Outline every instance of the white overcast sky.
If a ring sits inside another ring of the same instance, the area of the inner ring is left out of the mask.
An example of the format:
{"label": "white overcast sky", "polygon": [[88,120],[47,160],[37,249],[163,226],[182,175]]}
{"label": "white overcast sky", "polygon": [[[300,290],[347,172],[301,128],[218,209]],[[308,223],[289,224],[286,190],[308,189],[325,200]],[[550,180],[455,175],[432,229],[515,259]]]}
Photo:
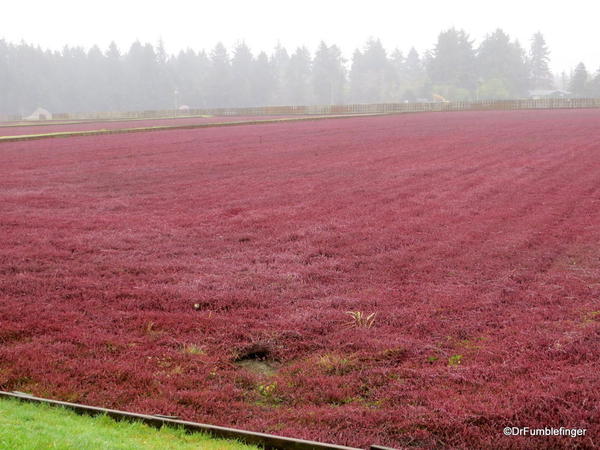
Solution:
{"label": "white overcast sky", "polygon": [[124,50],[135,40],[155,43],[162,38],[168,51],[173,53],[185,48],[211,49],[218,40],[229,46],[242,39],[255,51],[270,51],[278,41],[289,50],[304,44],[313,52],[320,40],[339,45],[349,58],[354,48],[362,46],[368,37],[379,37],[387,49],[399,48],[405,51],[414,45],[420,52],[433,46],[440,30],[451,27],[464,28],[478,43],[488,33],[499,27],[528,47],[531,35],[538,30],[544,33],[552,53],[551,67],[555,71],[569,70],[582,60],[593,73],[600,67],[600,28],[598,20],[600,9],[597,0],[544,1],[534,0],[362,0],[307,0],[293,1],[259,0],[212,0],[208,1],[168,0],[98,0],[94,1],[72,0],[16,1],[0,0],[0,37],[12,42],[23,40],[51,49],[61,49],[65,44],[89,47],[96,44],[105,49],[112,39]]}

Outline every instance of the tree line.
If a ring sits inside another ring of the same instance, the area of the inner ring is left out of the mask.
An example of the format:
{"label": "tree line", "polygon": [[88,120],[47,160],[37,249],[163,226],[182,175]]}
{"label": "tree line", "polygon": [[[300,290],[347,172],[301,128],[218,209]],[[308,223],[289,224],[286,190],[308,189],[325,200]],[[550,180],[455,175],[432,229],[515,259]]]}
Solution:
{"label": "tree line", "polygon": [[464,30],[452,28],[440,33],[434,48],[420,54],[412,47],[406,54],[398,49],[388,52],[378,39],[369,39],[363,48],[355,50],[350,61],[345,60],[340,47],[321,42],[313,56],[304,46],[290,52],[278,45],[271,54],[261,52],[255,55],[243,41],[230,50],[220,43],[209,52],[188,49],[176,55],[168,55],[161,41],[156,45],[136,42],[124,53],[113,42],[105,52],[96,46],[87,51],[80,47],[66,47],[61,51],[50,51],[25,43],[13,44],[0,39],[0,114],[25,114],[40,106],[55,112],[106,111],[169,109],[187,105],[193,108],[396,102],[408,101],[502,99],[527,97],[530,91],[560,87],[571,92],[573,96],[600,96],[600,74],[590,75],[582,62],[572,73],[554,77],[549,68],[550,52],[542,34],[536,32],[527,49],[500,29],[488,34],[478,46]]}

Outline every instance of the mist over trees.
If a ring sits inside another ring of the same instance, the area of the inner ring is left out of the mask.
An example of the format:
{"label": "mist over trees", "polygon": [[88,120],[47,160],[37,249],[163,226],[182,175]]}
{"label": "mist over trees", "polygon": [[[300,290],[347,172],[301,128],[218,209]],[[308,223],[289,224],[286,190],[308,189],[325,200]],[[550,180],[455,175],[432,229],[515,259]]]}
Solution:
{"label": "mist over trees", "polygon": [[511,41],[509,36],[499,28],[484,40],[479,47],[476,61],[479,78],[478,83],[478,95],[480,99],[507,99],[511,97],[521,97],[526,96],[530,87],[534,87],[533,81],[530,82],[530,75],[525,51],[518,41]]}
{"label": "mist over trees", "polygon": [[589,77],[586,67],[583,63],[579,63],[576,68],[570,81],[570,90],[575,96],[582,97],[586,96],[590,87],[588,83]]}
{"label": "mist over trees", "polygon": [[408,101],[502,99],[528,97],[530,90],[567,89],[575,96],[600,96],[600,73],[590,74],[582,63],[571,73],[555,79],[549,68],[550,51],[541,33],[534,34],[527,48],[500,29],[489,34],[478,44],[463,30],[451,28],[440,33],[433,48],[420,54],[412,47],[405,53],[400,49],[386,50],[379,39],[370,39],[347,60],[338,46],[321,42],[313,55],[304,46],[290,51],[277,44],[272,52],[255,54],[242,41],[229,50],[220,43],[207,52],[188,49],[175,55],[166,54],[162,41],[155,45],[136,41],[123,53],[113,42],[106,51],[94,46],[87,51],[80,47],[66,47],[61,51],[50,51],[24,43],[15,44],[0,40],[0,114],[28,114],[39,105],[54,112],[172,109],[185,105],[196,108],[357,103],[375,103]]}
{"label": "mist over trees", "polygon": [[544,89],[551,88],[553,84],[553,78],[549,68],[550,54],[544,38],[542,34],[538,32],[534,36],[533,35],[529,60],[531,80],[531,84],[534,89]]}

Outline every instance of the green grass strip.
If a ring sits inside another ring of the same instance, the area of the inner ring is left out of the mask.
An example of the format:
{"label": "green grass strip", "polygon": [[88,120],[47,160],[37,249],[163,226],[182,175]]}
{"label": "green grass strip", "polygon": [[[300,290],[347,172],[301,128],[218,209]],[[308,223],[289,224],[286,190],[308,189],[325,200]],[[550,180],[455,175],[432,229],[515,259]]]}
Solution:
{"label": "green grass strip", "polygon": [[111,130],[105,129],[84,131],[58,132],[39,134],[11,136],[0,136],[0,143],[7,142],[16,142],[51,138],[91,136],[156,131],[180,130],[206,128],[233,126],[278,123],[321,120],[332,119],[342,119],[360,117],[382,116],[387,115],[404,114],[402,113],[374,113],[372,114],[334,115],[293,118],[287,118],[259,120],[210,123],[179,125],[171,125],[147,127],[116,129]]}
{"label": "green grass strip", "polygon": [[22,128],[29,127],[46,126],[69,125],[85,123],[81,121],[54,121],[52,122],[46,121],[42,122],[22,122],[6,123],[0,124],[0,128]]}
{"label": "green grass strip", "polygon": [[116,421],[106,416],[81,416],[64,408],[38,404],[32,404],[10,399],[0,399],[0,449],[20,449],[27,450],[52,448],[61,450],[102,449],[134,450],[141,449],[205,449],[209,450],[256,449],[257,447],[246,445],[238,442],[212,438],[206,434],[196,433],[187,433],[183,430],[169,427],[153,428],[138,422]]}
{"label": "green grass strip", "polygon": [[[0,124],[0,128],[9,128],[18,127],[22,128],[26,127],[47,126],[57,126],[64,125],[85,124],[102,123],[117,122],[129,122],[142,121],[165,120],[190,119],[193,118],[212,118],[216,116],[210,115],[202,114],[204,115],[185,115],[157,117],[143,118],[117,118],[95,119],[83,119],[66,121],[62,120],[33,122],[25,122],[21,121],[17,122]],[[221,116],[225,118],[229,116]]]}

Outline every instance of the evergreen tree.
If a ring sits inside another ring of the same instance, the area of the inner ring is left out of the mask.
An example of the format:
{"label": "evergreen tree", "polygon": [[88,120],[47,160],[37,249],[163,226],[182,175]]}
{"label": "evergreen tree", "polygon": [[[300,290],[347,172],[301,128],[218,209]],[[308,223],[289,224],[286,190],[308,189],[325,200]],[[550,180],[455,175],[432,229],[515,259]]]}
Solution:
{"label": "evergreen tree", "polygon": [[148,103],[146,96],[148,88],[148,84],[145,78],[148,63],[144,61],[145,57],[144,47],[139,41],[135,41],[131,46],[124,58],[124,67],[126,71],[125,75],[126,81],[126,89],[128,96],[127,109],[138,110],[142,110],[147,109]]}
{"label": "evergreen tree", "polygon": [[151,72],[152,80],[152,90],[156,93],[153,101],[155,109],[164,108],[177,108],[179,105],[178,92],[170,75],[168,70],[169,56],[166,51],[162,40],[160,38],[155,50],[150,44],[145,46],[149,55],[153,55],[155,63],[153,65],[154,70]]}
{"label": "evergreen tree", "polygon": [[108,81],[108,84],[105,89],[106,95],[106,100],[109,105],[108,109],[117,111],[126,109],[126,98],[128,94],[125,90],[125,78],[122,57],[116,43],[112,41],[106,53],[105,68],[106,77]]}
{"label": "evergreen tree", "polygon": [[231,89],[232,97],[236,106],[244,107],[253,106],[255,94],[249,75],[253,71],[254,58],[250,50],[244,42],[238,44],[234,50],[231,66]]}
{"label": "evergreen tree", "polygon": [[[527,64],[523,50],[518,42],[511,42],[510,38],[503,30],[499,29],[487,36],[481,44],[477,52],[477,58],[478,74],[483,84],[487,84],[488,92],[481,98],[518,98],[526,95],[528,88],[528,75]],[[499,87],[498,96],[494,96],[493,91],[489,90],[492,85]],[[489,84],[492,79],[493,83]]]}
{"label": "evergreen tree", "polygon": [[253,105],[261,105],[263,106],[271,104],[274,93],[275,77],[272,66],[266,53],[262,51],[257,57],[253,69],[251,73],[254,97]]}
{"label": "evergreen tree", "polygon": [[553,78],[549,68],[550,54],[543,36],[542,33],[538,32],[532,38],[529,61],[530,69],[530,84],[533,89],[549,89],[553,88]]}
{"label": "evergreen tree", "polygon": [[223,44],[219,42],[212,51],[210,58],[211,62],[211,66],[207,83],[207,102],[209,107],[225,107],[232,106],[232,95],[231,66],[229,56],[227,50]]}
{"label": "evergreen tree", "polygon": [[594,77],[589,81],[588,88],[588,94],[592,97],[596,98],[600,98],[600,68],[596,73]]}
{"label": "evergreen tree", "polygon": [[311,101],[311,65],[312,63],[309,51],[304,47],[300,47],[292,54],[285,74],[284,85],[290,101],[291,105],[308,105]]}
{"label": "evergreen tree", "polygon": [[[11,113],[29,114],[37,107],[45,104],[48,100],[46,83],[50,82],[50,80],[42,80],[39,73],[40,69],[44,67],[42,63],[44,57],[44,53],[41,49],[30,46],[23,42],[13,48],[13,55],[9,62],[9,67],[12,68],[12,79],[13,87],[9,90],[14,92],[10,96],[15,109]],[[56,73],[59,77],[63,74]],[[59,87],[64,89],[64,84]]]}
{"label": "evergreen tree", "polygon": [[185,51],[181,51],[177,57],[170,60],[170,71],[173,82],[178,93],[178,101],[179,105],[187,105],[193,107],[205,107],[207,104],[206,91],[207,93],[207,80],[210,69],[210,60],[204,51],[197,53],[190,49]]}
{"label": "evergreen tree", "polygon": [[352,63],[349,75],[350,91],[350,101],[358,103],[362,102],[364,97],[365,83],[366,85],[365,74],[366,70],[362,52],[358,48],[354,52],[352,59]]}
{"label": "evergreen tree", "polygon": [[[204,51],[184,50],[175,57],[168,55],[161,40],[155,45],[135,41],[128,50],[122,53],[113,42],[105,53],[95,46],[86,51],[79,47],[66,47],[59,51],[46,51],[27,43],[12,44],[0,39],[0,114],[29,114],[39,105],[53,112],[76,112],[80,111],[168,109],[184,104],[194,107],[230,107],[281,104],[341,103],[345,100],[366,103],[427,99],[435,92],[451,100],[473,98],[475,91],[482,98],[513,98],[522,96],[531,88],[551,87],[552,77],[548,68],[549,52],[541,34],[534,36],[529,60],[517,41],[513,41],[500,29],[486,37],[475,53],[469,36],[462,30],[450,29],[440,34],[435,48],[420,55],[413,47],[406,55],[397,49],[389,56],[379,40],[371,38],[363,48],[355,52],[348,79],[340,48],[321,43],[313,60],[306,48],[297,48],[290,57],[286,49],[278,45],[270,56],[264,53],[255,58],[244,43],[235,46],[230,60],[228,50],[221,44],[217,44],[208,57]],[[575,95],[600,95],[600,79],[598,75],[588,82],[584,67],[579,67],[571,84],[564,75],[555,82],[559,85],[573,87]]]}
{"label": "evergreen tree", "polygon": [[350,87],[352,100],[356,102],[369,103],[378,103],[385,102],[389,97],[394,81],[394,73],[393,68],[388,60],[386,52],[379,40],[371,39],[367,43],[362,54],[358,49],[354,54],[352,68],[350,74]]}
{"label": "evergreen tree", "polygon": [[404,69],[404,73],[407,79],[411,82],[417,81],[422,79],[425,75],[424,66],[418,53],[414,47],[412,47],[407,56],[405,62]]}
{"label": "evergreen tree", "polygon": [[404,82],[401,89],[402,91],[402,95],[401,99],[407,101],[412,102],[416,101],[421,97],[428,97],[429,93],[425,92],[425,87],[428,83],[427,76],[425,70],[425,66],[419,54],[413,46],[409,52],[406,58],[401,78]]}
{"label": "evergreen tree", "polygon": [[477,85],[476,62],[476,57],[472,42],[467,34],[462,30],[457,30],[452,28],[439,34],[437,43],[432,53],[432,58],[428,65],[428,72],[431,80],[434,85],[448,86],[461,89],[467,93],[474,91]]}
{"label": "evergreen tree", "polygon": [[316,103],[321,104],[339,104],[343,102],[345,81],[345,74],[344,61],[342,57],[340,49],[334,45],[329,47],[323,42],[321,42],[314,58],[312,75],[313,79],[313,87]]}
{"label": "evergreen tree", "polygon": [[285,105],[289,104],[289,93],[286,89],[285,82],[285,78],[289,63],[290,63],[290,57],[286,49],[279,44],[278,43],[270,60],[272,67],[273,80],[275,84],[273,87],[272,100],[273,104],[280,105]]}
{"label": "evergreen tree", "polygon": [[574,97],[583,97],[587,96],[588,92],[588,73],[586,67],[583,63],[579,63],[576,68],[570,82],[570,91]]}
{"label": "evergreen tree", "polygon": [[110,105],[108,89],[110,82],[107,76],[106,65],[107,67],[106,57],[102,52],[99,47],[94,46],[88,51],[87,60],[84,64],[84,89],[86,94],[85,103],[81,110],[84,111],[91,105],[96,105],[99,110],[110,110]]}
{"label": "evergreen tree", "polygon": [[406,63],[406,59],[401,51],[397,47],[390,56],[390,61],[389,61],[391,73],[390,92],[389,91],[390,100],[397,101],[402,97],[403,87],[407,81],[405,77]]}
{"label": "evergreen tree", "polygon": [[12,106],[12,103],[10,98],[9,91],[14,83],[11,76],[10,53],[9,45],[2,39],[0,39],[0,113],[9,111]]}

